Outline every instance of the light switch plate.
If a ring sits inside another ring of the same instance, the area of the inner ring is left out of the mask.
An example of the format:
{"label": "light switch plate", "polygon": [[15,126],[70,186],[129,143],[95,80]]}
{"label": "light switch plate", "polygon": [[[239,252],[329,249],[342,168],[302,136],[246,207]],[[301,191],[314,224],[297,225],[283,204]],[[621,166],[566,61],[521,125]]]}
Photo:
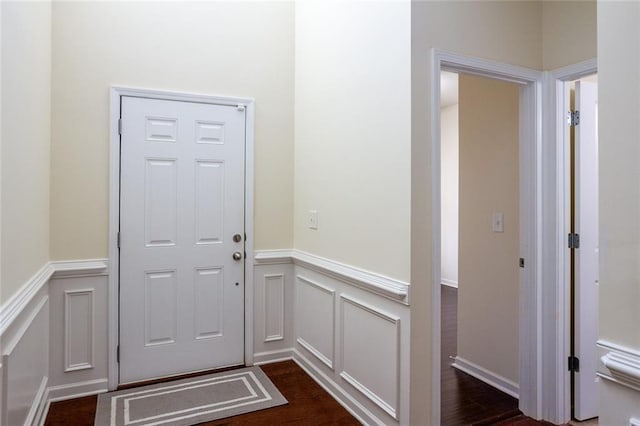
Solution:
{"label": "light switch plate", "polygon": [[309,230],[310,229],[317,230],[318,228],[318,212],[315,210],[309,210],[308,219],[307,221]]}
{"label": "light switch plate", "polygon": [[499,212],[495,213],[493,213],[492,220],[492,231],[496,233],[500,233],[504,232],[504,217],[503,213]]}

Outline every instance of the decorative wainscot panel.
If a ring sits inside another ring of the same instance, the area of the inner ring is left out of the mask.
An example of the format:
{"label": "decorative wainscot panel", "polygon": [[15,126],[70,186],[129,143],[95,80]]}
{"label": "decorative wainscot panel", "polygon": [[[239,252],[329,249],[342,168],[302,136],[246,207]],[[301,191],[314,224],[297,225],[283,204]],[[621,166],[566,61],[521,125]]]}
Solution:
{"label": "decorative wainscot panel", "polygon": [[335,343],[335,309],[336,291],[302,275],[296,275],[296,305],[298,312],[296,324],[297,343],[328,368],[334,371]]}
{"label": "decorative wainscot panel", "polygon": [[49,358],[50,372],[48,395],[49,402],[73,398],[78,396],[99,393],[107,390],[108,367],[107,362],[107,288],[108,282],[106,261],[86,261],[82,262],[52,262],[56,270],[49,283],[51,311],[50,316],[50,354]]}
{"label": "decorative wainscot panel", "polygon": [[293,338],[293,266],[290,255],[290,251],[263,251],[255,254],[254,263],[254,363],[259,364],[292,358]]}
{"label": "decorative wainscot panel", "polygon": [[394,315],[385,313],[375,307],[346,296],[341,296],[341,349],[342,371],[339,376],[381,408],[394,419],[398,419],[400,388],[400,333],[401,327],[400,318]]}
{"label": "decorative wainscot panel", "polygon": [[409,284],[297,250],[267,250],[254,253],[254,362],[258,364],[293,358],[300,366],[363,424],[409,424],[409,341],[410,335]]}
{"label": "decorative wainscot panel", "polygon": [[408,424],[409,360],[409,329],[408,284],[309,254],[295,251],[293,255],[296,276],[294,332],[295,336],[294,358],[311,376],[328,390],[344,407],[365,424]]}

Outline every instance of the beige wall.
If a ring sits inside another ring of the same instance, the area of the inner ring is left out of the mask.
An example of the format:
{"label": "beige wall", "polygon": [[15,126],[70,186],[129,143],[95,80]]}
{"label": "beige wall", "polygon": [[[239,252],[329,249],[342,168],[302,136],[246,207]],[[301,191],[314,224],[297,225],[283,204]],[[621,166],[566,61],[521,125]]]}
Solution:
{"label": "beige wall", "polygon": [[640,350],[640,192],[639,188],[640,176],[640,71],[640,3],[635,2],[623,4],[603,2],[598,5],[599,20],[598,31],[599,68],[598,73],[599,95],[600,239],[600,338]]}
{"label": "beige wall", "polygon": [[412,75],[411,168],[411,233],[412,237],[411,258],[412,307],[411,312],[411,424],[429,424],[432,411],[431,402],[431,392],[433,385],[428,367],[432,363],[431,338],[431,292],[432,284],[431,171],[430,100],[431,96],[429,83],[431,79],[429,48],[434,47],[460,53],[538,69],[542,67],[541,3],[536,1],[508,2],[431,2],[413,1],[411,14],[412,50]]}
{"label": "beige wall", "polygon": [[50,76],[51,66],[51,2],[2,2],[2,96],[1,199],[0,203],[2,224],[1,253],[0,302],[4,302],[11,296],[49,260],[49,198],[51,90]]}
{"label": "beige wall", "polygon": [[[600,252],[599,322],[599,338],[640,351],[640,162],[640,36],[640,2],[598,2],[598,53],[599,116]],[[640,418],[640,395],[637,391],[603,380],[600,389],[600,424],[628,424],[631,417]]]}
{"label": "beige wall", "polygon": [[293,175],[293,32],[294,4],[288,2],[55,2],[53,10],[53,102],[51,210],[52,227],[51,249],[54,260],[107,257],[109,172],[109,86],[116,85],[222,95],[254,97],[256,101],[255,176],[255,249],[292,247]]}
{"label": "beige wall", "polygon": [[[519,87],[515,84],[461,74],[459,79],[460,139],[460,211],[458,317],[458,356],[518,384],[519,368],[519,204]],[[504,213],[504,233],[492,232],[492,215],[497,212]]]}
{"label": "beige wall", "polygon": [[552,70],[597,57],[596,27],[597,15],[596,0],[565,1],[545,0],[542,3],[542,25],[543,55],[542,64],[544,70]]}
{"label": "beige wall", "polygon": [[441,276],[443,283],[453,285],[458,283],[458,256],[459,212],[459,106],[455,104],[441,109],[441,221]]}
{"label": "beige wall", "polygon": [[[295,96],[295,207],[294,217],[295,248],[405,281],[409,281],[410,196],[410,3],[406,1],[384,2],[339,2],[308,1],[296,3]],[[318,210],[318,230],[312,230],[307,227],[308,210]]]}

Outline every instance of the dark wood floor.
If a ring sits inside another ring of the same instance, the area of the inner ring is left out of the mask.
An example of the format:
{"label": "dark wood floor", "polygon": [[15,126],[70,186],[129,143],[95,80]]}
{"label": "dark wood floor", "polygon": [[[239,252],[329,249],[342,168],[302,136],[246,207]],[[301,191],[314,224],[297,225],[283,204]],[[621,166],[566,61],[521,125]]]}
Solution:
{"label": "dark wood floor", "polygon": [[452,359],[457,353],[457,289],[442,285],[441,307],[442,334],[441,355],[441,417],[442,425],[485,425],[494,424],[505,419],[514,419],[522,413],[518,409],[518,400],[500,391],[469,375],[451,367]]}
{"label": "dark wood floor", "polygon": [[[262,369],[288,401],[286,405],[206,423],[206,425],[270,425],[293,424],[316,425],[359,425],[360,423],[352,416],[325,391],[292,360],[261,366]],[[45,424],[50,426],[57,425],[89,426],[93,424],[97,400],[96,395],[67,401],[52,403]]]}

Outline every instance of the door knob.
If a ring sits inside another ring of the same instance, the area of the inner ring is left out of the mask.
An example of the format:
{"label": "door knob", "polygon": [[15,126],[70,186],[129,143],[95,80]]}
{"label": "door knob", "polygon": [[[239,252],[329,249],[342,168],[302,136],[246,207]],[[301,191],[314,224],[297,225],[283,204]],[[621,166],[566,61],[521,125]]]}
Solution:
{"label": "door knob", "polygon": [[239,251],[235,251],[232,256],[234,260],[238,261],[242,259],[242,255]]}

